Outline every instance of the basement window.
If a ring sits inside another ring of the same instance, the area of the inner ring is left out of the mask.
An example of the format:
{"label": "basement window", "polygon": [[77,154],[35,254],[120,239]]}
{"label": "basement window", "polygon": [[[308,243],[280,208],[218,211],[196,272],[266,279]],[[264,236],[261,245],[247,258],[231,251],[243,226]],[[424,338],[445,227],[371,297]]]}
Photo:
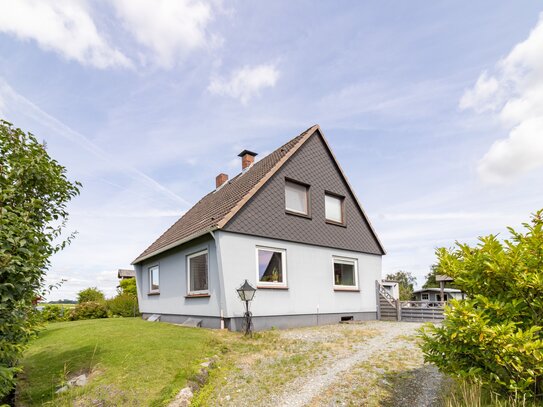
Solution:
{"label": "basement window", "polygon": [[157,266],[153,266],[148,269],[149,277],[149,293],[154,294],[159,293],[159,267]]}
{"label": "basement window", "polygon": [[358,264],[357,259],[335,256],[333,256],[333,277],[334,289],[339,290],[358,290]]}
{"label": "basement window", "polygon": [[187,256],[188,293],[189,295],[208,294],[208,250],[204,250]]}

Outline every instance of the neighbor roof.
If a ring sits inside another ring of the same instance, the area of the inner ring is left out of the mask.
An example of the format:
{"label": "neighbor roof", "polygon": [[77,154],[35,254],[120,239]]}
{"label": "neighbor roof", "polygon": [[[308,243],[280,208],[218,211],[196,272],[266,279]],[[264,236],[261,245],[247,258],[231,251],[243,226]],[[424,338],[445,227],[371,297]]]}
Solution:
{"label": "neighbor roof", "polygon": [[[247,202],[316,131],[322,135],[319,125],[314,125],[245,170],[215,190],[205,196],[188,211],[141,254],[132,262],[135,264],[186,242],[225,226],[228,222]],[[382,247],[374,230],[370,227],[384,254]],[[355,199],[366,219],[367,219],[356,197]],[[346,178],[338,164],[344,179],[348,183]],[[336,162],[335,158],[327,145]]]}

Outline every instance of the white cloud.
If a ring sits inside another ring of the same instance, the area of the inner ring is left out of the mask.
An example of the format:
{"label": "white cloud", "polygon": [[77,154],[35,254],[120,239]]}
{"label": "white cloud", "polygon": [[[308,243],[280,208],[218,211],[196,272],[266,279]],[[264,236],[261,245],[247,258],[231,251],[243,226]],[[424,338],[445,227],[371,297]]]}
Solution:
{"label": "white cloud", "polygon": [[279,70],[273,65],[259,65],[255,66],[246,66],[233,72],[229,79],[219,78],[213,78],[207,89],[212,93],[219,95],[228,96],[240,100],[242,104],[247,104],[251,98],[259,95],[261,89],[268,87],[274,87],[279,77]]}
{"label": "white cloud", "polygon": [[40,47],[46,50],[53,50],[69,60],[74,60],[85,65],[90,65],[101,69],[116,66],[130,66],[131,62],[124,54],[109,45],[105,39],[99,34],[97,28],[83,2],[67,0],[0,0],[0,32],[11,34],[23,40],[35,40]]}
{"label": "white cloud", "polygon": [[538,22],[526,40],[516,45],[507,56],[496,65],[495,72],[491,77],[486,71],[481,74],[474,88],[466,91],[460,101],[460,109],[471,109],[478,113],[489,112],[497,117],[508,132],[508,138],[496,141],[480,161],[477,168],[480,176],[485,182],[498,183],[509,180],[543,165],[543,52],[543,14],[541,14]]}
{"label": "white cloud", "polygon": [[194,0],[115,0],[114,4],[118,15],[127,31],[131,33],[139,43],[154,51],[154,59],[157,64],[164,67],[170,67],[175,63],[176,57],[184,55],[189,51],[204,47],[214,42],[217,38],[206,33],[206,28],[212,17],[212,11],[210,5],[202,1]]}

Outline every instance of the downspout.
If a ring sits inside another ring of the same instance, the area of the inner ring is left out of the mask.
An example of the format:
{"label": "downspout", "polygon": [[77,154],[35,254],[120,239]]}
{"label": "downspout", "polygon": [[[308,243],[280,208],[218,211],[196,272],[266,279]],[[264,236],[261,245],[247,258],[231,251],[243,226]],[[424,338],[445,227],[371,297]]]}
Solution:
{"label": "downspout", "polygon": [[208,233],[210,233],[215,242],[216,257],[218,270],[219,284],[219,294],[220,316],[220,328],[223,329],[225,328],[224,319],[224,315],[227,314],[225,295],[224,288],[224,277],[222,263],[222,259],[220,245],[220,241],[215,234],[213,230]]}

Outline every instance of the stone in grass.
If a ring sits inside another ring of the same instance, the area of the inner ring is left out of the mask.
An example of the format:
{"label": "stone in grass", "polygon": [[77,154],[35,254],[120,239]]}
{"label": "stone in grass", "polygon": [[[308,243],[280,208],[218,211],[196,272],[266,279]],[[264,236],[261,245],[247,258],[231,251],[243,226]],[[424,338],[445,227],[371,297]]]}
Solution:
{"label": "stone in grass", "polygon": [[190,403],[193,396],[193,392],[191,388],[189,387],[185,387],[178,393],[174,400],[170,403],[169,403],[168,407],[186,407],[190,406]]}
{"label": "stone in grass", "polygon": [[59,388],[56,392],[56,393],[60,393],[64,392],[68,390],[72,387],[81,387],[86,385],[88,380],[88,379],[86,374],[81,374],[69,380],[66,385],[63,386]]}

